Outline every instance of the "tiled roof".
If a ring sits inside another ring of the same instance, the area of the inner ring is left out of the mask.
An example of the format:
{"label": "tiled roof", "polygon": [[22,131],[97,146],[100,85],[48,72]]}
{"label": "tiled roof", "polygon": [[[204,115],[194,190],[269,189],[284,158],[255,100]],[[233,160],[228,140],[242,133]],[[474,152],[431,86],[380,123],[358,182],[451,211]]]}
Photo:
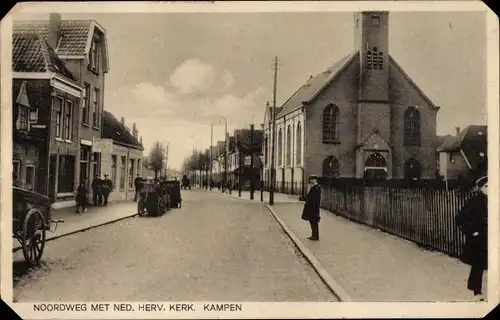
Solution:
{"label": "tiled roof", "polygon": [[[272,107],[266,107],[266,111],[267,121],[270,122],[272,121],[272,115],[271,113]],[[281,112],[283,108],[281,107],[276,107],[276,116]],[[263,124],[266,125],[268,124]]]}
{"label": "tiled roof", "polygon": [[[67,21],[61,21],[61,38],[57,50],[57,55],[68,55],[72,56],[79,55],[85,55],[88,37],[92,21],[88,20],[71,20]],[[16,21],[13,25],[13,34],[21,33],[34,32],[41,34],[47,40],[49,33],[49,21]]]}
{"label": "tiled roof", "polygon": [[487,126],[471,125],[464,129],[457,136],[452,136],[448,139],[438,148],[438,152],[452,152],[462,150],[470,164],[472,168],[477,168],[481,166],[485,166],[487,163]]}
{"label": "tiled roof", "polygon": [[349,54],[321,73],[311,78],[302,86],[282,105],[282,109],[277,116],[280,117],[301,107],[303,103],[312,101],[325,87],[327,85],[333,81],[347,65],[351,62],[353,58],[357,57],[358,52],[356,52]]}
{"label": "tiled roof", "polygon": [[12,43],[12,72],[54,72],[59,74],[72,80],[76,80],[73,74],[67,68],[64,63],[47,43],[40,35],[33,33],[20,33],[16,34],[13,34]]}
{"label": "tiled roof", "polygon": [[107,111],[103,111],[103,138],[110,139],[118,143],[122,143],[136,148],[137,149],[144,150],[144,149],[140,142],[135,139],[125,126],[120,121],[116,119],[114,115]]}

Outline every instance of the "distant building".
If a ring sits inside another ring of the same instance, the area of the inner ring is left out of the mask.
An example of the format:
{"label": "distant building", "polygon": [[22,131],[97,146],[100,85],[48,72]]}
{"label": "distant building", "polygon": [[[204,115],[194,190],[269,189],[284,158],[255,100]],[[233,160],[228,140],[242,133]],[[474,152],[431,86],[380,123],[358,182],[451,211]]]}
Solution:
{"label": "distant building", "polygon": [[[427,97],[389,54],[389,12],[362,12],[354,14],[355,50],[320,74],[313,76],[288,99],[276,112],[276,145],[275,152],[276,178],[278,190],[287,184],[298,182],[304,187],[303,180],[313,173],[324,177],[375,178],[403,178],[434,179],[436,175],[436,119],[439,108]],[[270,166],[271,108],[266,108],[264,126],[267,149],[265,157],[265,178],[269,179]]]}
{"label": "distant building", "polygon": [[142,175],[142,170],[143,152],[144,148],[138,140],[138,131],[134,122],[131,133],[125,125],[125,119],[122,117],[120,122],[109,111],[104,111],[103,116],[103,139],[111,139],[113,143],[111,157],[110,161],[103,161],[103,163],[110,163],[112,168],[103,168],[103,172],[109,172],[111,181],[113,182],[114,189],[110,196],[110,200],[129,200],[133,199],[135,190],[134,181],[138,173]]}
{"label": "distant building", "polygon": [[[234,131],[234,150],[231,154],[232,164],[232,172],[231,170],[232,179],[237,185],[242,184],[242,188],[247,189],[250,187],[250,182],[253,175],[254,183],[254,187],[258,188],[260,185],[262,163],[259,156],[262,154],[263,130],[254,130],[253,145],[251,141],[251,129],[238,129]],[[251,159],[253,156],[253,170],[251,166]]]}
{"label": "distant building", "polygon": [[487,174],[488,155],[487,154],[487,126],[471,125],[462,130],[455,136],[450,136],[437,150],[439,154],[439,165],[440,175],[444,178],[449,180],[462,179],[466,179],[472,181],[482,176]]}

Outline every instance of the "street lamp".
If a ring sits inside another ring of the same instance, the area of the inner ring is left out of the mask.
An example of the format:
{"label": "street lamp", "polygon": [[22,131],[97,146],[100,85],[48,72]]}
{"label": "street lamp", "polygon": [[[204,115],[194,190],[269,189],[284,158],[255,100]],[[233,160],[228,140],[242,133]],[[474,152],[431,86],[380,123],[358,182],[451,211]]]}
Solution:
{"label": "street lamp", "polygon": [[225,134],[225,138],[224,159],[224,166],[223,183],[224,183],[222,188],[221,189],[223,193],[224,191],[227,186],[227,167],[228,147],[228,142],[227,138],[228,134],[227,127],[227,120],[225,117],[221,116],[221,120],[223,120],[225,125],[224,134]]}

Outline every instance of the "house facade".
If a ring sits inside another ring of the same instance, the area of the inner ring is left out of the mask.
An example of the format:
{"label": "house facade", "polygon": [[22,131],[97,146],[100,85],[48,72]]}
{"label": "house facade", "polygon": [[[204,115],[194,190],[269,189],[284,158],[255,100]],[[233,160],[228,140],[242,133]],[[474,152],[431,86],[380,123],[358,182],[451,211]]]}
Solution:
{"label": "house facade", "polygon": [[[355,50],[323,72],[311,78],[276,111],[276,149],[275,157],[277,186],[285,182],[301,181],[312,174],[328,177],[362,178],[366,177],[396,179],[406,178],[419,179],[434,179],[436,175],[436,119],[439,108],[425,95],[389,54],[389,12],[361,12],[354,14]],[[271,141],[271,113],[274,108],[266,108],[264,123],[265,141]],[[269,178],[271,144],[267,142],[265,176]]]}
{"label": "house facade", "polygon": [[[84,178],[90,187],[91,180],[96,174],[100,174],[101,158],[100,153],[93,150],[93,140],[102,138],[102,116],[104,100],[104,93],[105,75],[109,70],[109,63],[107,49],[106,31],[96,21],[88,20],[61,20],[60,14],[49,14],[49,21],[30,21],[14,22],[13,32],[19,34],[36,33],[42,37],[64,63],[65,67],[72,73],[78,85],[83,88],[78,107],[78,112],[74,117],[79,119],[74,128],[79,127],[78,136],[74,136],[71,150],[76,149],[75,159],[71,158],[61,163],[75,163],[76,175],[74,180],[75,184]],[[69,190],[69,186],[64,186],[65,190]],[[55,162],[55,158],[50,161]]]}
{"label": "house facade", "polygon": [[119,122],[109,111],[103,111],[103,138],[112,141],[112,146],[110,152],[102,153],[102,164],[103,162],[102,174],[108,174],[113,184],[113,190],[110,196],[110,201],[123,200],[133,200],[135,192],[134,180],[138,174],[143,175],[143,152],[144,148],[139,141],[138,135],[138,131],[134,122],[132,129],[127,128],[123,116]]}
{"label": "house facade", "polygon": [[13,31],[13,60],[12,64],[13,78],[13,108],[17,117],[17,125],[14,129],[15,137],[20,130],[40,140],[35,157],[35,149],[25,144],[21,146],[17,141],[14,147],[13,164],[26,186],[55,200],[61,200],[67,197],[73,197],[78,178],[78,165],[76,160],[78,156],[79,121],[80,103],[83,88],[79,85],[71,71],[67,69],[65,65],[43,37],[36,33]]}
{"label": "house facade", "polygon": [[471,125],[458,132],[456,136],[449,136],[438,149],[439,157],[439,173],[444,179],[451,180],[466,180],[473,181],[482,176],[487,175],[488,156],[487,151],[487,126],[475,125]]}

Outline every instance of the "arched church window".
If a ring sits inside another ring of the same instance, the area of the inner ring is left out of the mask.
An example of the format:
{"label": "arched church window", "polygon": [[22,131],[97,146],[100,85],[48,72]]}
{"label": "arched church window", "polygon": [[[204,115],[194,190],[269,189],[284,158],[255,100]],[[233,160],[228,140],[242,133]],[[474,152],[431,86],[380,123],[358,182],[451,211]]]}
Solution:
{"label": "arched church window", "polygon": [[404,114],[404,146],[420,146],[421,142],[420,114],[417,108],[412,106],[412,107],[407,108]]}
{"label": "arched church window", "polygon": [[328,143],[337,142],[339,138],[339,109],[336,105],[330,104],[323,110],[323,143]]}
{"label": "arched church window", "polygon": [[421,175],[421,164],[416,159],[412,158],[405,162],[404,173],[404,175],[405,179],[414,180],[420,179]]}
{"label": "arched church window", "polygon": [[373,60],[372,53],[369,49],[367,52],[367,68],[370,69],[372,68]]}
{"label": "arched church window", "polygon": [[339,176],[339,163],[337,159],[333,156],[329,156],[323,161],[323,165],[322,176],[324,177],[331,178],[335,178]]}
{"label": "arched church window", "polygon": [[302,134],[301,123],[299,122],[297,123],[296,136],[296,164],[299,165],[301,164],[302,143]]}
{"label": "arched church window", "polygon": [[282,164],[283,146],[283,142],[282,131],[283,130],[279,129],[278,134],[278,166],[281,166]]}
{"label": "arched church window", "polygon": [[286,165],[289,166],[291,165],[291,153],[292,145],[291,128],[289,124],[287,128],[286,143]]}
{"label": "arched church window", "polygon": [[364,178],[378,180],[382,179],[386,179],[388,175],[387,172],[387,163],[384,157],[379,153],[375,152],[368,157],[365,162],[364,174]]}
{"label": "arched church window", "polygon": [[380,52],[379,51],[377,61],[377,65],[379,70],[383,70],[384,66],[384,61],[383,54],[384,53]]}

